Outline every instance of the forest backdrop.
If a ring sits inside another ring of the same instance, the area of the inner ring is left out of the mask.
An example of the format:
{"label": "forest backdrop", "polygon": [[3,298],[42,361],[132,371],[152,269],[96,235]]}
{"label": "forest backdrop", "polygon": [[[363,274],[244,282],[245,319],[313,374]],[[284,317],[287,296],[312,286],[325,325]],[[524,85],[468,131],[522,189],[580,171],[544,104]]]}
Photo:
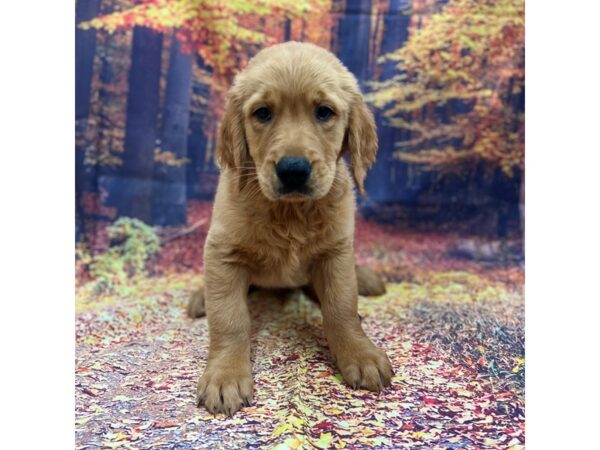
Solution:
{"label": "forest backdrop", "polygon": [[[78,0],[76,4],[76,406],[75,435],[77,448],[177,448],[261,446],[271,448],[359,448],[496,449],[525,450],[525,376],[523,214],[524,145],[524,0]],[[367,196],[359,198],[354,247],[357,263],[369,266],[386,279],[386,295],[358,299],[364,329],[389,356],[396,371],[391,388],[381,395],[349,390],[333,368],[324,338],[319,307],[303,297],[258,292],[248,298],[253,321],[255,404],[230,419],[216,418],[196,406],[195,387],[208,347],[207,321],[185,318],[187,300],[203,283],[203,244],[207,236],[218,173],[214,158],[215,138],[226,92],[234,76],[261,47],[288,40],[313,42],[334,52],[358,79],[378,125],[379,155],[365,183]]]}
{"label": "forest backdrop", "polygon": [[[367,197],[358,199],[362,216],[400,228],[466,230],[472,234],[521,239],[523,223],[524,143],[524,0],[515,0],[140,0],[78,0],[76,6],[76,209],[78,261],[88,274],[103,263],[91,260],[99,250],[132,254],[141,269],[157,235],[162,244],[205,226],[218,175],[214,154],[216,130],[223,111],[224,96],[236,73],[264,46],[288,40],[311,42],[332,50],[358,79],[376,118],[380,142],[378,157],[366,180]],[[118,247],[138,232],[139,253]],[[135,272],[136,262],[120,263],[119,271]]]}

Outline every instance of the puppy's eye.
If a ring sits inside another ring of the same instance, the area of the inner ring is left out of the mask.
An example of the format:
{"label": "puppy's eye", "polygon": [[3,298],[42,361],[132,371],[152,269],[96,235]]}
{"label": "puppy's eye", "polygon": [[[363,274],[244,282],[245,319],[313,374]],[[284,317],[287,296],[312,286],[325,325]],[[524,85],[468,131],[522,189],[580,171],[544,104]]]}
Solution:
{"label": "puppy's eye", "polygon": [[272,114],[269,108],[265,107],[261,107],[256,110],[253,114],[261,123],[265,123],[271,120],[272,116]]}
{"label": "puppy's eye", "polygon": [[326,106],[318,106],[315,112],[316,119],[321,122],[325,122],[335,115],[335,112],[330,108]]}

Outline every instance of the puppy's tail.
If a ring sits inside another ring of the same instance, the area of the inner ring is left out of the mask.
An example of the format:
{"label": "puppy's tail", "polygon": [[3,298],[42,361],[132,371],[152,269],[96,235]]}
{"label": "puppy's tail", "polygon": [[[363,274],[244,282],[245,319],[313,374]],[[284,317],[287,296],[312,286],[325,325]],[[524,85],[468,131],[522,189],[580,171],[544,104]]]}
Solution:
{"label": "puppy's tail", "polygon": [[365,296],[376,296],[385,294],[386,290],[385,283],[383,277],[368,267],[361,265],[356,265],[356,275],[359,294]]}

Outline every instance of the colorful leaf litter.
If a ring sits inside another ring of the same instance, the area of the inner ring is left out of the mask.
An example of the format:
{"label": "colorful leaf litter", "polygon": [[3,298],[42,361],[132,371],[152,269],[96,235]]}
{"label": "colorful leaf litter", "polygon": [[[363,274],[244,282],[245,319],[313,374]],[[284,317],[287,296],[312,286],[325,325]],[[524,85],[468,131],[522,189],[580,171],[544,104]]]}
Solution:
{"label": "colorful leaf litter", "polygon": [[[347,388],[334,368],[323,337],[319,307],[298,293],[283,299],[269,293],[257,291],[250,300],[253,317],[253,365],[255,384],[255,403],[231,418],[211,415],[194,405],[195,385],[206,355],[208,338],[206,319],[193,321],[185,317],[185,304],[190,291],[202,283],[198,272],[162,273],[135,281],[127,291],[108,295],[78,287],[76,382],[76,448],[317,448],[524,449],[524,370],[522,270],[517,266],[484,267],[473,262],[455,262],[443,250],[451,247],[454,237],[420,234],[421,244],[411,248],[399,233],[365,221],[358,225],[358,258],[380,267],[392,281],[385,296],[360,299],[359,307],[366,333],[381,347],[386,350],[396,370],[392,387],[379,395]],[[389,253],[380,250],[385,242],[390,245]],[[401,266],[403,274],[392,277]]]}

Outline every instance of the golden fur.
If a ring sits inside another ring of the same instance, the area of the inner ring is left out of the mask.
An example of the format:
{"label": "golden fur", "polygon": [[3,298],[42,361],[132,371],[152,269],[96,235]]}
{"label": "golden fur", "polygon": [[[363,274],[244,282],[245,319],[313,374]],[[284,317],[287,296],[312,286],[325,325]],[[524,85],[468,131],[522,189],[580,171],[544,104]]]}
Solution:
{"label": "golden fur", "polygon": [[[386,354],[375,347],[362,330],[357,310],[358,290],[367,295],[384,293],[382,280],[370,270],[355,266],[353,250],[355,199],[350,172],[342,156],[348,152],[353,179],[363,193],[363,180],[375,157],[377,138],[372,115],[364,103],[355,78],[331,53],[314,45],[290,42],[265,49],[255,56],[236,80],[228,95],[226,110],[221,126],[217,154],[222,170],[215,199],[211,224],[205,245],[205,290],[197,292],[190,301],[187,314],[194,317],[207,313],[210,337],[209,355],[206,368],[198,383],[197,398],[209,411],[231,414],[252,401],[252,383],[250,357],[250,318],[246,301],[250,285],[268,288],[310,287],[321,303],[324,332],[337,365],[348,385],[379,391],[391,384],[392,368]],[[311,162],[310,195],[281,195],[274,166],[282,156],[303,156]],[[315,119],[315,108],[325,105],[335,113],[326,123]],[[271,121],[263,123],[255,117],[255,111],[264,105],[274,113]]]}

